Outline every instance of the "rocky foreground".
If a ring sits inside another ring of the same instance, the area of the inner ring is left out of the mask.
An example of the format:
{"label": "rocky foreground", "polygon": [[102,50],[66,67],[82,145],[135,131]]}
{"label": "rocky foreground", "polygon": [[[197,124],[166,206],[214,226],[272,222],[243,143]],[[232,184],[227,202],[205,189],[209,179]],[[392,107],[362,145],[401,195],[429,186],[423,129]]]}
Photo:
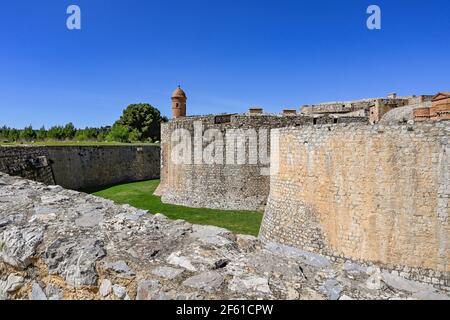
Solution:
{"label": "rocky foreground", "polygon": [[233,234],[227,230],[215,227],[194,225],[182,220],[173,221],[160,214],[152,215],[145,211],[125,205],[119,205],[107,200],[55,186],[49,186],[0,173],[0,299],[31,299],[35,300],[82,299],[366,299],[450,299],[450,293],[416,282],[410,281],[373,266],[368,267],[349,262],[337,263],[321,256],[274,244],[262,245],[256,237]]}

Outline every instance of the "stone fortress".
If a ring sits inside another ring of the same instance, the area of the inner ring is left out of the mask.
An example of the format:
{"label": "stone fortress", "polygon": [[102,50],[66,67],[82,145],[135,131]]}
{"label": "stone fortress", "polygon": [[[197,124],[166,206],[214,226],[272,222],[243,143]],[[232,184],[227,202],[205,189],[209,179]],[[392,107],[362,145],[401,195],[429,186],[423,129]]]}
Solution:
{"label": "stone fortress", "polygon": [[[444,287],[450,287],[450,222],[450,147],[448,143],[450,128],[450,93],[403,97],[391,94],[386,98],[381,98],[303,106],[300,111],[288,109],[279,114],[264,113],[261,108],[254,107],[244,114],[228,114],[201,116],[186,116],[186,94],[178,87],[173,94],[173,119],[162,126],[161,157],[161,183],[156,192],[163,202],[198,207],[239,210],[265,210],[259,237],[264,242],[273,242],[339,259],[375,263],[408,278]],[[231,152],[234,162],[202,162],[202,156],[216,136],[220,137],[219,149],[215,143],[213,154],[224,160]],[[245,151],[245,161],[239,162],[239,144]],[[173,161],[180,157],[178,146],[184,144],[183,161]],[[265,129],[269,132],[265,149],[261,140],[265,139]],[[174,132],[183,132],[188,139],[183,140]],[[237,131],[239,135],[228,135],[228,131]],[[262,133],[256,138],[248,132]],[[263,174],[264,169],[268,169],[271,174]]]}
{"label": "stone fortress", "polygon": [[[279,114],[264,113],[261,108],[253,107],[247,113],[198,116],[187,116],[187,95],[178,87],[172,97],[173,119],[162,125],[161,151],[156,147],[0,147],[0,299],[257,299],[450,299],[450,204],[449,93],[440,93],[434,96],[398,97],[394,94],[384,98],[303,106],[300,111],[288,109]],[[236,235],[218,227],[194,225],[182,220],[171,221],[159,212],[153,215],[145,211],[53,185],[60,184],[69,189],[77,189],[88,185],[156,178],[160,170],[161,182],[156,192],[164,202],[199,207],[241,210],[265,210],[259,236]],[[10,176],[20,175],[30,180]]]}

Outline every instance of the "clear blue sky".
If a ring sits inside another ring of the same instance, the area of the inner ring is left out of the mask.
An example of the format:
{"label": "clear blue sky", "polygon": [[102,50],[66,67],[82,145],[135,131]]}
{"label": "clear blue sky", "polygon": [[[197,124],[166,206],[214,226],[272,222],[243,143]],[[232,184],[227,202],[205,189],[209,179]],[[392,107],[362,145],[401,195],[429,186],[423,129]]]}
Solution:
{"label": "clear blue sky", "polygon": [[[16,127],[64,124],[72,120],[76,127],[109,125],[119,117],[123,108],[130,103],[149,102],[170,117],[170,94],[179,83],[188,93],[188,114],[243,112],[250,106],[257,105],[270,112],[311,103],[381,96],[394,91],[403,95],[433,93],[450,90],[450,2],[446,0],[372,0],[313,1],[255,0],[204,0],[200,1],[160,0],[46,0],[22,1],[4,0],[0,7],[0,123]],[[80,5],[82,12],[82,31],[69,31],[66,27],[66,7],[71,4]],[[366,28],[366,9],[372,3],[382,8],[382,31],[371,31]]]}

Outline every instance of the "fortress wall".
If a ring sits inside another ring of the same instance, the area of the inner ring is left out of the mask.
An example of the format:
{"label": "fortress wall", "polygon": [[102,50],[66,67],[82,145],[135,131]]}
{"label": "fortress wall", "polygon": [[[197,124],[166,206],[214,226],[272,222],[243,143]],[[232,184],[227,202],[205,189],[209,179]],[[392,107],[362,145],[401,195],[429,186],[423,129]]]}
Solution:
{"label": "fortress wall", "polygon": [[52,170],[48,158],[48,149],[41,147],[20,147],[6,146],[4,147],[0,146],[0,171],[11,175],[20,176],[30,180],[41,182],[50,185],[55,183]]}
{"label": "fortress wall", "polygon": [[450,147],[449,143],[450,125],[449,121],[438,123],[384,126],[380,125],[370,126],[360,124],[309,126],[272,131],[272,139],[279,132],[279,151],[272,149],[272,170],[279,169],[271,178],[269,198],[260,232],[261,239],[341,258],[380,263],[388,269],[397,270],[404,276],[446,286],[450,285],[450,225],[449,221],[450,173]]}
{"label": "fortress wall", "polygon": [[79,189],[109,185],[117,183],[128,182],[159,178],[159,167],[160,155],[158,146],[5,146],[0,148],[0,171],[13,175],[16,175],[48,184],[57,184],[70,189]]}
{"label": "fortress wall", "polygon": [[403,97],[401,98],[377,98],[358,100],[351,101],[337,102],[324,103],[313,105],[305,105],[301,107],[301,112],[306,115],[321,114],[334,114],[338,115],[339,113],[346,114],[346,113],[358,115],[365,116],[365,112],[357,113],[357,111],[368,109],[373,106],[377,103],[382,106],[388,105],[389,106],[403,106],[408,104],[412,101],[418,100],[418,98],[411,98]]}
{"label": "fortress wall", "polygon": [[[254,148],[248,148],[249,141],[246,142],[246,163],[240,164],[214,163],[215,164],[194,163],[194,122],[198,121],[202,123],[202,135],[208,129],[217,129],[223,139],[224,147],[222,151],[222,156],[225,161],[228,152],[236,151],[237,143],[234,150],[227,150],[227,142],[226,132],[231,129],[240,129],[245,130],[254,129],[259,133],[261,129],[268,129],[290,125],[305,125],[314,123],[312,118],[300,116],[291,116],[283,117],[277,116],[222,115],[218,116],[192,117],[176,119],[162,125],[161,152],[161,183],[155,194],[162,196],[162,202],[189,206],[231,210],[255,210],[262,209],[266,202],[269,191],[269,176],[260,173],[268,168],[268,163],[262,163],[259,158],[257,164],[249,164],[249,156],[254,156]],[[187,130],[191,136],[191,163],[176,164],[172,158],[172,153],[176,144],[172,143],[172,134],[177,129]],[[207,147],[210,142],[202,141],[203,148]],[[270,147],[267,147],[266,155],[269,159]],[[270,134],[266,138],[270,141]]]}

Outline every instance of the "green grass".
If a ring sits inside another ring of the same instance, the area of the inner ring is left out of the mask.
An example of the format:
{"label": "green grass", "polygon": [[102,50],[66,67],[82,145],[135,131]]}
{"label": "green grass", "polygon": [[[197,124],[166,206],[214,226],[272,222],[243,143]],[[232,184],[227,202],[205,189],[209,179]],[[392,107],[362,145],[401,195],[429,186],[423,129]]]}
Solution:
{"label": "green grass", "polygon": [[161,213],[172,219],[182,219],[195,224],[212,225],[225,228],[236,233],[242,234],[257,235],[262,219],[262,212],[238,211],[227,211],[210,209],[192,208],[182,206],[166,204],[162,203],[160,197],[152,195],[159,183],[159,180],[145,181],[118,185],[98,190],[84,190],[97,196],[112,200],[120,204],[128,204],[132,206],[150,211],[150,213]]}
{"label": "green grass", "polygon": [[43,142],[26,142],[20,143],[16,142],[10,143],[8,142],[0,143],[0,145],[11,146],[31,145],[32,146],[105,146],[103,145],[110,146],[128,146],[151,145],[159,145],[159,144],[139,142],[135,143],[127,143],[111,142],[81,141],[45,141]]}

